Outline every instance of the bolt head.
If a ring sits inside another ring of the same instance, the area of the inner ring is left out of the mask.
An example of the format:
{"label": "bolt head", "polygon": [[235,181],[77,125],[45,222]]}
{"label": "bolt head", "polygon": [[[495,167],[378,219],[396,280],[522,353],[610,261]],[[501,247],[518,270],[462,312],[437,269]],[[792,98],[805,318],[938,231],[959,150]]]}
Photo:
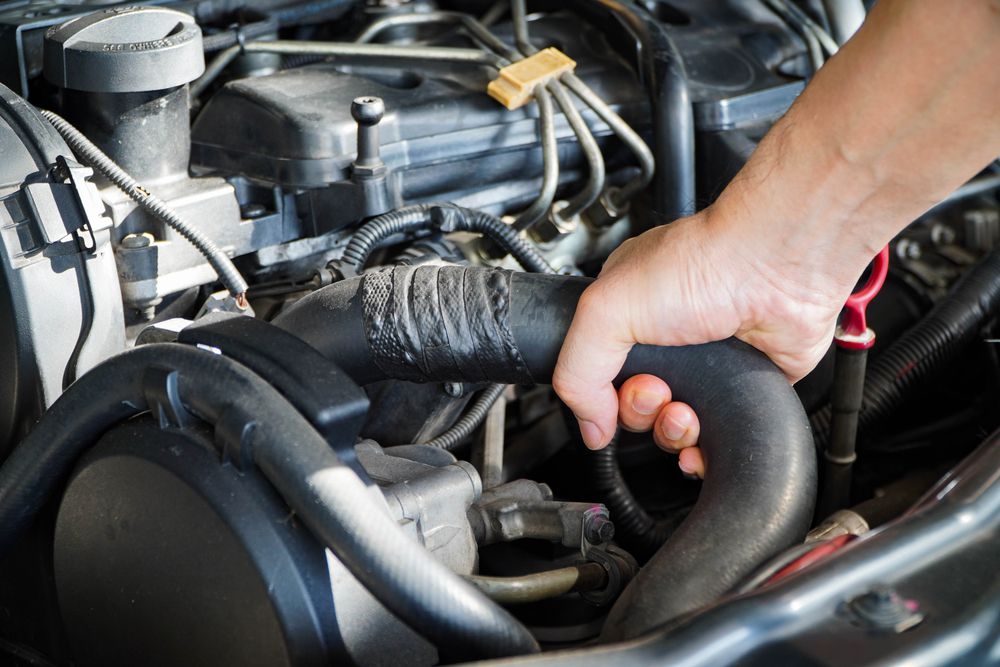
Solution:
{"label": "bolt head", "polygon": [[145,248],[151,245],[153,241],[153,236],[147,233],[142,233],[138,234],[130,234],[124,237],[120,242],[120,247],[127,249],[138,249]]}
{"label": "bolt head", "polygon": [[385,110],[384,102],[381,98],[372,96],[363,96],[354,99],[351,106],[351,113],[354,120],[359,124],[363,126],[373,126],[377,124],[382,120]]}
{"label": "bolt head", "polygon": [[602,514],[592,514],[586,518],[584,525],[584,536],[586,540],[592,544],[604,544],[609,542],[613,539],[615,532],[614,523],[606,516]]}

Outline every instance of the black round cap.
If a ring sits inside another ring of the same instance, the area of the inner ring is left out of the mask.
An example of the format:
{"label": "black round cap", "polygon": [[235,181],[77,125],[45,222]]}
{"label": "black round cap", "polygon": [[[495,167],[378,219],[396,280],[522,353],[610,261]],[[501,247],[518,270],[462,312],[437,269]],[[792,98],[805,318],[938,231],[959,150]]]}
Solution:
{"label": "black round cap", "polygon": [[44,43],[44,75],[51,82],[63,88],[93,92],[141,92],[167,89],[188,83],[202,74],[205,68],[201,32],[193,17],[182,12],[160,7],[126,7],[106,9],[80,17],[48,30]]}

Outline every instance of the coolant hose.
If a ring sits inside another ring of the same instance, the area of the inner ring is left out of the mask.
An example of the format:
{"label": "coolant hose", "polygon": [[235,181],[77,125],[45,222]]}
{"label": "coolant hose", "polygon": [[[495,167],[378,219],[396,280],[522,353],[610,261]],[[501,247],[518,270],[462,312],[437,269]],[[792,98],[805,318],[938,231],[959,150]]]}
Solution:
{"label": "coolant hose", "polygon": [[[982,327],[999,313],[1000,307],[1000,250],[994,250],[960,278],[945,297],[921,320],[908,330],[868,364],[861,409],[858,415],[858,429],[862,434],[869,433],[887,420],[924,381],[943,369],[979,334]],[[829,438],[832,410],[827,404],[811,416],[818,444],[824,446]]]}
{"label": "coolant hose", "polygon": [[[440,563],[377,505],[362,480],[340,460],[325,439],[266,381],[228,358],[187,345],[161,344],[140,346],[100,364],[67,389],[0,468],[0,554],[10,547],[67,477],[80,456],[109,428],[150,408],[148,373],[175,373],[176,385],[163,381],[165,392],[181,398],[184,408],[205,421],[219,425],[216,435],[229,429],[251,453],[254,463],[322,544],[330,548],[362,584],[395,616],[435,643],[443,659],[458,660],[525,654],[539,649],[529,632],[504,610]],[[248,422],[255,425],[251,430],[241,427]]]}
{"label": "coolant hose", "polygon": [[[809,525],[816,493],[816,460],[811,434],[801,403],[781,372],[761,353],[739,341],[730,340],[698,346],[665,348],[640,345],[632,349],[618,380],[645,372],[668,379],[675,398],[689,403],[699,415],[707,474],[697,505],[667,543],[653,557],[615,605],[605,629],[606,640],[636,636],[665,621],[704,606],[726,592],[769,557],[803,538]],[[550,382],[557,357],[587,279],[454,266],[385,267],[327,287],[300,300],[274,321],[276,325],[297,335],[342,368],[361,385],[378,380],[497,382],[524,384]]]}

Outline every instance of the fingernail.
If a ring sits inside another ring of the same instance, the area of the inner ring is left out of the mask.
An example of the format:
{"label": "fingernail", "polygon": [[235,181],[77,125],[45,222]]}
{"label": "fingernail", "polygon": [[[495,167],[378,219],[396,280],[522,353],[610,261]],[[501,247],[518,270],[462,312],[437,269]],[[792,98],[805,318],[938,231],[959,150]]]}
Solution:
{"label": "fingernail", "polygon": [[678,462],[678,466],[682,472],[685,478],[690,479],[699,479],[699,478],[695,471],[687,465],[685,463],[683,460],[679,459]]}
{"label": "fingernail", "polygon": [[604,438],[602,430],[594,423],[588,421],[580,420],[580,431],[585,445],[590,449],[597,449],[604,445]]}
{"label": "fingernail", "polygon": [[662,396],[654,392],[642,391],[635,391],[632,397],[632,406],[635,411],[643,415],[650,415],[656,413],[660,408],[663,402]]}
{"label": "fingernail", "polygon": [[687,431],[687,427],[679,423],[668,415],[663,418],[663,426],[664,434],[669,440],[676,441],[681,439]]}

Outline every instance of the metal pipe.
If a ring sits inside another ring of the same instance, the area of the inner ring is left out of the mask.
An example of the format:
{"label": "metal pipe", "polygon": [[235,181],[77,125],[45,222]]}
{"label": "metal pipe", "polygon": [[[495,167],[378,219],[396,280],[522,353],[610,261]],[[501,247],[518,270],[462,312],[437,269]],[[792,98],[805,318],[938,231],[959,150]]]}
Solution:
{"label": "metal pipe", "polygon": [[847,42],[854,33],[860,28],[866,17],[866,12],[862,0],[823,0],[823,5],[833,33],[833,38],[841,45]]}
{"label": "metal pipe", "polygon": [[[559,212],[562,217],[570,218],[582,212],[599,198],[604,186],[605,168],[603,157],[591,131],[560,83],[552,80],[547,86],[576,135],[587,160],[589,168],[589,177],[582,190],[570,200],[566,206]],[[530,41],[524,0],[511,0],[511,11],[516,43],[519,51],[526,57],[535,54],[538,50]]]}
{"label": "metal pipe", "polygon": [[558,144],[555,127],[554,111],[550,94],[545,88],[540,87],[533,92],[539,114],[539,129],[543,167],[542,185],[538,196],[529,206],[516,216],[513,225],[516,230],[523,231],[530,228],[547,214],[554,201],[559,179]]}
{"label": "metal pipe", "polygon": [[280,40],[247,43],[243,49],[249,53],[275,53],[285,55],[314,55],[330,57],[346,57],[379,60],[414,60],[456,63],[487,66],[499,69],[507,64],[505,60],[492,53],[479,49],[421,46],[400,46],[376,44],[361,44],[349,42],[323,42]]}
{"label": "metal pipe", "polygon": [[640,135],[588,86],[573,73],[567,73],[561,77],[562,82],[580,99],[586,104],[604,121],[635,156],[639,164],[640,174],[630,182],[610,193],[614,205],[621,206],[650,183],[655,173],[655,161],[652,151]]}
{"label": "metal pipe", "polygon": [[190,87],[192,98],[197,98],[241,53],[267,53],[381,60],[423,60],[488,66],[498,70],[508,64],[507,59],[484,50],[446,47],[405,46],[344,42],[320,42],[280,40],[247,43],[241,47],[237,45],[224,50],[209,63],[204,73]]}
{"label": "metal pipe", "polygon": [[482,44],[486,48],[511,60],[515,60],[519,58],[518,52],[494,35],[489,29],[470,15],[459,12],[441,10],[417,14],[405,14],[385,17],[373,22],[355,38],[354,43],[370,43],[382,32],[391,28],[404,26],[436,24],[436,23],[457,25],[464,29],[472,38]]}
{"label": "metal pipe", "polygon": [[799,20],[790,9],[788,4],[779,0],[765,0],[766,4],[790,27],[799,34],[806,46],[814,73],[818,71],[824,63],[822,48],[816,36],[804,23]]}
{"label": "metal pipe", "polygon": [[588,179],[581,190],[569,200],[566,206],[559,211],[559,215],[564,218],[570,218],[582,212],[598,199],[604,187],[605,175],[605,166],[602,153],[592,133],[563,86],[555,80],[546,85],[576,135],[589,167]]}
{"label": "metal pipe", "polygon": [[607,571],[598,563],[583,563],[578,565],[527,575],[502,577],[471,575],[464,578],[472,584],[492,600],[501,604],[524,604],[556,597],[570,592],[598,590],[606,586],[608,581]]}
{"label": "metal pipe", "polygon": [[839,43],[832,37],[804,11],[796,4],[788,0],[781,0],[792,16],[808,30],[812,33],[828,56],[833,56],[839,51]]}

